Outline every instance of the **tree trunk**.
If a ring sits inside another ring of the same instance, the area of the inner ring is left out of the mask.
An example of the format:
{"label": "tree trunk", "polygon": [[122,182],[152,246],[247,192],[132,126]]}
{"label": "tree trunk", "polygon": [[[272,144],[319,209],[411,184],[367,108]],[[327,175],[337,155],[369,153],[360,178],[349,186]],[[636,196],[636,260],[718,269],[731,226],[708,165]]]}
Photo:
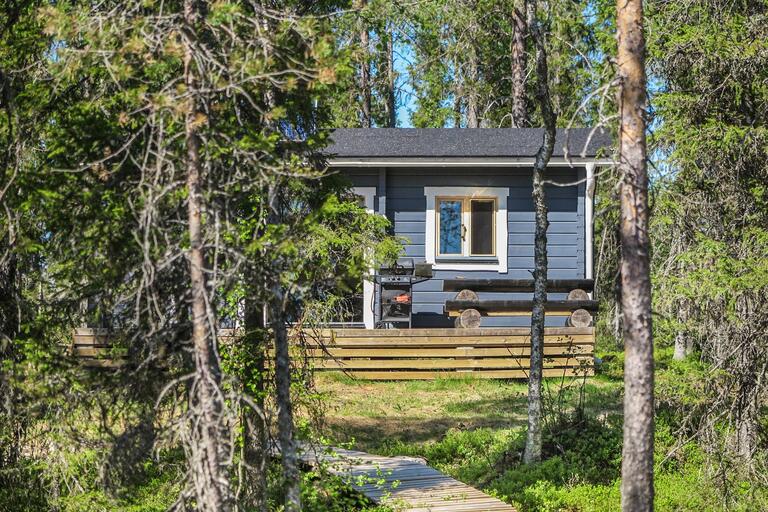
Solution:
{"label": "tree trunk", "polygon": [[681,361],[686,359],[688,355],[688,350],[689,344],[688,337],[684,331],[679,331],[675,337],[674,351],[673,356],[673,360]]}
{"label": "tree trunk", "polygon": [[[370,42],[369,33],[366,25],[360,16],[359,21],[359,35],[361,51],[359,82],[359,90],[361,105],[361,126],[365,128],[372,128],[371,102],[370,65],[369,55],[370,49]],[[357,0],[355,8],[361,11],[367,6],[367,0]]]}
{"label": "tree trunk", "polygon": [[466,105],[467,107],[466,122],[466,128],[479,128],[479,110],[477,89],[478,83],[478,64],[476,50],[473,45],[469,50],[468,75],[469,83],[464,83],[462,88],[466,95]]}
{"label": "tree trunk", "polygon": [[[460,78],[456,78],[454,82],[453,101],[453,128],[461,128],[462,124],[462,103],[463,97],[462,82]],[[454,66],[457,73],[458,71],[458,65],[455,61]]]}
{"label": "tree trunk", "polygon": [[548,84],[548,71],[546,47],[543,34],[535,13],[535,2],[529,2],[527,12],[528,24],[536,46],[536,69],[537,73],[536,96],[545,126],[544,140],[536,155],[533,173],[533,195],[535,214],[534,292],[531,325],[531,350],[528,405],[528,428],[523,462],[529,463],[541,460],[542,440],[542,379],[543,369],[545,312],[544,307],[547,297],[546,287],[547,281],[547,239],[546,234],[548,226],[547,211],[544,183],[545,171],[553,152],[555,138],[556,118],[552,109]]}
{"label": "tree trunk", "polygon": [[693,341],[691,336],[686,327],[686,323],[688,319],[689,310],[687,301],[683,300],[678,303],[677,319],[679,325],[675,340],[673,359],[676,360],[684,360],[693,352]]}
{"label": "tree trunk", "polygon": [[[259,411],[252,411],[246,403],[243,407],[243,427],[246,433],[242,449],[242,457],[245,465],[242,465],[239,488],[242,494],[242,499],[238,499],[238,506],[243,505],[245,510],[254,510],[260,512],[268,512],[267,491],[268,427],[265,421],[265,370],[264,321],[263,310],[252,300],[246,299],[245,310],[245,334],[243,341],[250,363],[245,370],[246,385],[254,384],[255,394],[252,398]],[[251,291],[247,296],[256,296],[255,292]],[[246,471],[246,465],[251,469]]]}
{"label": "tree trunk", "polygon": [[284,292],[280,284],[275,284],[272,289],[273,298],[270,310],[270,319],[275,339],[275,367],[276,397],[278,412],[278,433],[284,477],[285,507],[285,512],[299,512],[301,508],[299,469],[295,443],[293,437],[293,416],[290,392],[291,384],[291,374],[288,335],[285,318],[285,309]]}
{"label": "tree trunk", "polygon": [[394,57],[393,41],[394,37],[394,31],[390,29],[387,33],[386,48],[386,73],[387,77],[386,98],[385,106],[387,121],[387,127],[394,128],[397,124],[397,113],[396,109],[395,82]]}
{"label": "tree trunk", "polygon": [[194,0],[184,0],[184,78],[189,97],[185,121],[186,165],[188,200],[189,268],[192,315],[192,341],[194,349],[195,376],[192,388],[191,405],[193,417],[191,476],[195,489],[197,506],[200,511],[226,511],[231,507],[229,476],[223,465],[223,452],[221,443],[227,440],[221,429],[223,409],[223,404],[219,386],[221,377],[215,350],[215,334],[209,325],[207,298],[207,284],[204,270],[205,262],[201,214],[203,206],[201,187],[200,137],[199,133],[200,121],[203,116],[200,109],[194,57],[196,51],[198,14]]}
{"label": "tree trunk", "polygon": [[12,219],[5,219],[9,222],[8,246],[4,247],[0,244],[0,290],[0,364],[4,369],[0,374],[0,423],[0,433],[5,434],[0,437],[0,469],[11,466],[18,461],[22,445],[21,440],[26,426],[24,421],[18,417],[16,409],[18,399],[12,379],[12,371],[4,371],[13,367],[17,357],[15,350],[16,338],[20,330],[20,300],[17,262]]}
{"label": "tree trunk", "polygon": [[515,7],[513,15],[514,29],[511,52],[511,58],[512,70],[511,68],[512,88],[511,94],[512,100],[512,127],[516,129],[529,126],[528,111],[526,101],[526,79],[527,57],[525,49],[525,40],[528,30],[525,15],[527,0],[523,1],[523,13]]}
{"label": "tree trunk", "polygon": [[653,510],[654,487],[653,479],[654,404],[653,387],[654,383],[653,348],[651,325],[651,295],[649,265],[648,206],[647,202],[648,183],[646,163],[646,81],[644,64],[645,52],[642,0],[617,0],[618,67],[620,80],[620,156],[619,169],[622,175],[620,236],[621,246],[621,304],[623,316],[623,334],[625,349],[624,430],[622,466],[622,509],[626,512],[649,512]]}

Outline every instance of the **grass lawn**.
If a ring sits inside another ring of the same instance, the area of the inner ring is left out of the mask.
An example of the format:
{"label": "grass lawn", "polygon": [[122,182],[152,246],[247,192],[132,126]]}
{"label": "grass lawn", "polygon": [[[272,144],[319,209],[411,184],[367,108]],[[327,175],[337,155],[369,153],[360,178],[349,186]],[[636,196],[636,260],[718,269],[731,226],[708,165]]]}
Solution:
{"label": "grass lawn", "polygon": [[[353,380],[339,373],[319,373],[317,377],[318,390],[328,399],[329,408],[326,419],[331,438],[338,442],[352,442],[357,449],[378,453],[387,452],[393,444],[413,445],[441,441],[450,430],[468,430],[484,429],[510,433],[518,431],[525,425],[527,414],[527,382],[502,380],[463,378],[427,381],[398,381],[382,382]],[[621,383],[607,379],[589,378],[585,384],[585,402],[587,411],[598,416],[621,415]],[[576,398],[578,382],[570,379],[564,399],[570,403]],[[558,379],[549,379],[546,384],[550,395],[556,395],[561,383]]]}
{"label": "grass lawn", "polygon": [[[620,509],[621,423],[623,383],[621,373],[621,353],[603,354],[607,362],[597,376],[582,380],[548,379],[545,386],[547,418],[544,439],[544,462],[532,465],[521,464],[525,433],[527,382],[461,378],[445,380],[376,382],[356,381],[341,374],[317,373],[317,387],[328,405],[325,421],[326,435],[332,442],[383,455],[403,455],[423,457],[433,467],[515,505],[521,511],[611,512]],[[748,490],[725,507],[712,482],[700,448],[694,442],[679,448],[663,415],[657,418],[656,441],[656,510],[673,511],[758,510],[766,504],[764,491]],[[657,353],[657,389],[681,389],[688,369],[675,366],[666,350]],[[583,401],[585,414],[577,418],[570,414],[579,400]]]}

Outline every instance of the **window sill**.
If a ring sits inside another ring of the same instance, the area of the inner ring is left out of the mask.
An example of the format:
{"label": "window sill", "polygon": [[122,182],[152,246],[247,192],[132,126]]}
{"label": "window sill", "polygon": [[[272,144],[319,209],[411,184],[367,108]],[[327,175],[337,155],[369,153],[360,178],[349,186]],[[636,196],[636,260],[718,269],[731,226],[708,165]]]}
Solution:
{"label": "window sill", "polygon": [[477,257],[438,257],[434,260],[436,264],[447,263],[474,263],[497,264],[499,263],[499,259],[495,257],[483,257],[479,256]]}
{"label": "window sill", "polygon": [[501,274],[506,274],[507,270],[502,265],[498,258],[464,257],[462,258],[438,258],[434,261],[433,268],[435,270],[466,271],[486,271],[497,272]]}

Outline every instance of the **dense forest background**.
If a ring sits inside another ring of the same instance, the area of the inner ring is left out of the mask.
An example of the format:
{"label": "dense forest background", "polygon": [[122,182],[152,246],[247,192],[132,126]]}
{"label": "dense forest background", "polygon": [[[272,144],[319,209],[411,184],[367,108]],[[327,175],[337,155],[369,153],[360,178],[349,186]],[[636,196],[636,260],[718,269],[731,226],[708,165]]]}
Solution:
{"label": "dense forest background", "polygon": [[[364,214],[341,179],[326,172],[319,154],[331,127],[540,127],[544,121],[536,104],[537,70],[531,24],[535,20],[545,35],[550,99],[558,126],[617,126],[615,4],[602,0],[525,1],[521,0],[188,1],[133,0],[100,2],[9,0],[0,11],[0,510],[360,510],[365,508],[328,474],[300,472],[292,439],[323,440],[325,405],[300,357],[290,361],[285,319],[315,327],[344,307],[345,284],[399,253],[385,220]],[[764,0],[648,0],[646,6],[653,308],[657,364],[656,427],[657,510],[768,510],[766,392],[768,342],[768,3]],[[561,449],[558,460],[527,465],[508,455],[519,448],[513,443],[500,449],[492,473],[471,476],[525,510],[611,510],[616,508],[616,426],[566,391],[567,403],[548,406],[546,442]],[[618,171],[607,168],[596,180],[596,292],[600,300],[598,383],[622,376],[621,311],[619,306]],[[65,352],[74,329],[86,322],[112,328],[115,354],[129,362],[119,369],[86,370]],[[218,345],[217,329],[229,321],[244,329],[237,341]],[[267,457],[273,441],[282,448],[280,462]],[[266,364],[268,339],[276,349],[275,364]],[[559,475],[557,485],[541,485],[544,473]],[[483,436],[448,443],[491,444]],[[573,475],[579,464],[592,470]]]}

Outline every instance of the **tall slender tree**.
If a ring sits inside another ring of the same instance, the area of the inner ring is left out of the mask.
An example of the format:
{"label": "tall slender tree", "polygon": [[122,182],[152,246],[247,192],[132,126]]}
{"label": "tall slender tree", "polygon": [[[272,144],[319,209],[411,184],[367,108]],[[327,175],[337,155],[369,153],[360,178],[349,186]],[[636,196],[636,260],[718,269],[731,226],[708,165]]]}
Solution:
{"label": "tall slender tree", "polygon": [[397,123],[396,79],[395,64],[394,45],[395,33],[391,21],[385,21],[384,47],[385,55],[384,76],[384,91],[385,101],[384,105],[385,119],[385,126],[391,128],[396,127]]}
{"label": "tall slender tree", "polygon": [[371,72],[370,55],[370,37],[369,28],[363,16],[367,4],[367,0],[355,0],[355,8],[358,12],[358,16],[359,60],[358,92],[360,96],[360,102],[361,106],[360,115],[360,122],[362,127],[369,128],[373,126],[372,108]]}
{"label": "tall slender tree", "polygon": [[619,130],[619,169],[622,175],[620,233],[621,255],[621,305],[623,316],[623,333],[625,350],[624,429],[622,457],[622,509],[626,512],[652,511],[654,500],[653,466],[654,426],[654,371],[651,311],[650,260],[646,127],[647,94],[646,90],[644,22],[642,0],[617,0],[617,23],[620,125]]}
{"label": "tall slender tree", "polygon": [[194,415],[192,473],[199,509],[205,511],[225,511],[230,509],[232,502],[229,475],[222,460],[226,455],[220,444],[227,434],[222,428],[223,397],[220,392],[221,374],[216,353],[215,328],[209,323],[216,315],[210,310],[209,291],[206,275],[207,262],[203,236],[203,217],[201,143],[200,128],[205,118],[202,108],[197,75],[199,71],[197,63],[202,57],[198,33],[200,22],[199,5],[193,0],[185,0],[183,8],[183,75],[188,94],[185,119],[186,171],[189,243],[189,269],[192,321],[192,341],[194,349],[195,375],[193,383],[194,393],[190,404]]}
{"label": "tall slender tree", "polygon": [[512,127],[520,128],[527,127],[529,122],[526,89],[527,61],[526,40],[528,29],[527,18],[527,6],[528,0],[523,0],[522,5],[512,5],[512,18],[513,34],[511,46],[511,111]]}
{"label": "tall slender tree", "polygon": [[533,195],[535,214],[534,260],[534,292],[531,322],[531,351],[528,396],[528,428],[523,461],[527,463],[535,462],[541,460],[542,444],[542,383],[543,369],[546,290],[547,282],[547,233],[548,225],[545,186],[545,172],[553,152],[556,133],[556,115],[553,110],[549,91],[547,55],[545,36],[540,22],[537,18],[535,0],[529,0],[527,7],[527,21],[536,49],[536,99],[544,124],[544,138],[536,155],[533,172]]}

